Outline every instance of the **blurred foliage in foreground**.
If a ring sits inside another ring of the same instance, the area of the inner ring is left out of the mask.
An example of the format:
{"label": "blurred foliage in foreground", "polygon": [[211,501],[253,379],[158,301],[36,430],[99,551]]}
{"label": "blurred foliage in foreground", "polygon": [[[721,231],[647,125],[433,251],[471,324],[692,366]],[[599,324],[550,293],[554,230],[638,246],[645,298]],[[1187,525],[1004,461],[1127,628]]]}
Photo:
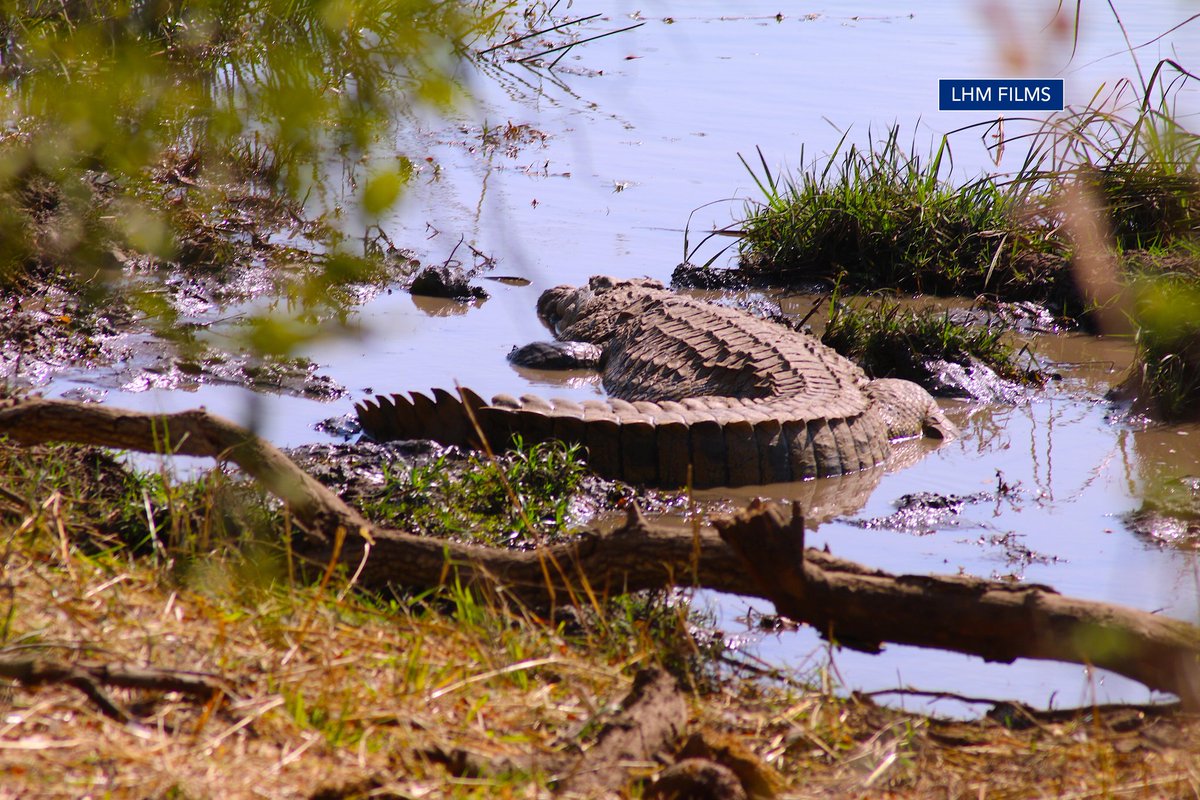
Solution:
{"label": "blurred foliage in foreground", "polygon": [[[238,239],[224,230],[231,186],[270,206],[264,231],[242,230],[241,237],[266,236],[286,223],[333,211],[333,219],[305,229],[320,268],[308,272],[298,298],[305,304],[324,302],[331,286],[359,279],[365,263],[346,242],[346,230],[358,233],[396,201],[413,171],[412,163],[389,146],[388,126],[420,106],[443,109],[464,93],[454,74],[470,42],[494,35],[508,12],[504,2],[447,3],[419,0],[0,0],[0,72],[6,89],[0,101],[4,124],[0,145],[0,285],[10,290],[30,274],[104,291],[113,289],[118,273],[131,266],[230,266],[221,244]],[[132,295],[152,319],[170,315],[149,292]],[[284,330],[277,322],[257,329],[259,348],[276,349],[267,332]],[[348,173],[358,196],[331,198]],[[325,175],[336,176],[337,186],[325,187]],[[346,207],[359,218],[338,219]]]}

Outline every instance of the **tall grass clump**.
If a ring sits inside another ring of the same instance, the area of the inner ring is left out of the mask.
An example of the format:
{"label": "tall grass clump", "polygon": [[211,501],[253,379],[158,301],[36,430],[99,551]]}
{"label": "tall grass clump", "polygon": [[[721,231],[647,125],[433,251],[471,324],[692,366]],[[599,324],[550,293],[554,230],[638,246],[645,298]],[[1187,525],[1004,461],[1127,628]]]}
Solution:
{"label": "tall grass clump", "polygon": [[[972,296],[987,292],[1009,300],[1030,299],[1060,303],[1073,314],[1088,310],[1067,269],[1076,247],[1063,225],[1071,210],[1067,199],[1074,191],[1086,191],[1101,209],[1110,244],[1117,253],[1156,252],[1194,245],[1200,232],[1200,140],[1174,113],[1179,90],[1195,77],[1172,59],[1160,61],[1143,85],[1123,80],[1081,109],[1072,108],[1049,119],[1007,120],[1031,124],[1032,132],[1005,138],[999,119],[949,133],[927,158],[900,144],[898,126],[863,148],[842,139],[828,158],[808,164],[798,175],[773,173],[761,151],[757,167],[744,162],[761,195],[746,205],[739,270],[753,283],[782,285],[839,280],[849,291],[881,289]],[[980,127],[1002,147],[1025,144],[1024,159],[1012,174],[989,174],[961,185],[950,182],[950,141],[954,135]]]}
{"label": "tall grass clump", "polygon": [[1076,234],[1072,243],[1082,293],[1096,306],[1110,305],[1127,319],[1137,346],[1137,360],[1124,388],[1133,392],[1136,405],[1170,420],[1195,416],[1200,400],[1200,135],[1188,128],[1174,110],[1178,94],[1197,77],[1172,59],[1161,60],[1142,85],[1122,81],[1104,98],[1043,126],[1035,138],[1026,164],[1047,184],[1046,195],[1056,204],[1067,229],[1078,231],[1087,223],[1100,232],[1097,242]]}
{"label": "tall grass clump", "polygon": [[884,297],[861,305],[844,302],[836,292],[830,299],[830,316],[822,337],[822,342],[857,362],[874,378],[901,378],[928,385],[931,374],[930,362],[983,363],[1003,379],[1021,383],[1036,382],[1037,374],[1020,365],[1012,347],[1005,341],[1003,330],[994,327],[964,325],[953,320],[947,311],[906,307],[896,300]]}
{"label": "tall grass clump", "polygon": [[[1084,192],[1098,209],[1109,247],[1116,252],[1156,252],[1192,248],[1200,234],[1200,136],[1188,129],[1175,110],[1178,93],[1196,77],[1172,59],[1160,60],[1143,85],[1124,79],[1104,94],[1098,93],[1085,108],[1069,110],[1039,124],[1036,130],[1025,138],[1030,142],[1023,164],[1014,176],[993,179],[1020,186],[1028,202],[1041,208],[1055,229],[1074,212],[1070,198],[1073,192]],[[1078,242],[1065,241],[1073,249]]]}
{"label": "tall grass clump", "polygon": [[947,140],[927,159],[901,145],[899,126],[893,126],[886,137],[864,149],[842,139],[822,167],[813,163],[798,175],[774,175],[761,154],[758,169],[747,165],[763,197],[748,204],[742,244],[742,271],[775,284],[838,279],[850,290],[885,287],[925,293],[971,295],[989,291],[1022,298],[1041,295],[1046,283],[1057,284],[1062,268],[1056,245],[1042,225],[1020,220],[1023,209],[1013,191],[985,178],[957,187],[942,176],[950,161]]}

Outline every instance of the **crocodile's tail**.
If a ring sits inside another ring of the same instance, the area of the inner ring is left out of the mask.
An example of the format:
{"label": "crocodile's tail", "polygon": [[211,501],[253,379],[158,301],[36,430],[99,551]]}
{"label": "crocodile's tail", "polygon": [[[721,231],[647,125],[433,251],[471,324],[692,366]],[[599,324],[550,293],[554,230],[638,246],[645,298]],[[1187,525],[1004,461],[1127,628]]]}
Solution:
{"label": "crocodile's tail", "polygon": [[431,399],[421,394],[382,396],[355,406],[364,432],[378,441],[409,438],[430,438],[443,443],[478,448],[481,433],[492,447],[507,447],[515,433],[531,443],[555,439],[584,446],[589,466],[600,475],[646,485],[675,488],[691,483],[696,488],[764,484],[838,475],[872,467],[884,461],[890,452],[887,423],[873,410],[847,400],[844,408],[829,408],[821,418],[812,418],[811,404],[780,398],[761,400],[709,397],[688,399],[681,402],[627,402],[614,399],[577,402],[561,399],[547,400],[534,396],[497,395],[490,404],[469,390],[463,390],[461,399],[439,388]]}

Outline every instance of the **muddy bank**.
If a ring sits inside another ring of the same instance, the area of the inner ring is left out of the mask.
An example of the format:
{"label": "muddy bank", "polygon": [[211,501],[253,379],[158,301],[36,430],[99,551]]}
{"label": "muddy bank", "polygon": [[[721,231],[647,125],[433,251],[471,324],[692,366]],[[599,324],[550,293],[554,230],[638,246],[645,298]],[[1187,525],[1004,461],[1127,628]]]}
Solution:
{"label": "muddy bank", "polygon": [[[323,253],[319,243],[329,235],[324,222],[304,216],[303,209],[263,190],[251,180],[236,184],[209,184],[179,165],[166,165],[152,174],[142,193],[160,193],[179,229],[169,258],[133,249],[114,222],[122,200],[96,175],[82,212],[69,206],[54,186],[43,182],[41,191],[18,191],[14,203],[22,216],[27,248],[18,270],[7,275],[1,290],[8,311],[0,320],[0,377],[13,386],[39,389],[66,375],[87,384],[72,391],[80,399],[100,400],[110,391],[136,393],[151,389],[193,391],[204,385],[240,386],[256,391],[328,401],[344,396],[347,390],[308,358],[292,355],[295,339],[344,334],[351,313],[420,266],[416,260],[384,239],[364,244],[366,257]],[[98,223],[81,243],[103,255],[81,272],[80,253],[67,248],[79,212],[108,223]],[[262,321],[293,301],[297,304],[277,332]],[[319,299],[310,297],[314,281],[323,287]],[[340,270],[344,278],[333,282],[324,276]]]}

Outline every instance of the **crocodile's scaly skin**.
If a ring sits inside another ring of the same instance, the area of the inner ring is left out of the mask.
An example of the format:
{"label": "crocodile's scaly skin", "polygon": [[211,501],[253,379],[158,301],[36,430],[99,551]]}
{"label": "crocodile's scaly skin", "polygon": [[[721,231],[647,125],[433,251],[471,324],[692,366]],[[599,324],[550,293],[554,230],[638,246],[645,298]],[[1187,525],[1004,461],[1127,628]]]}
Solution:
{"label": "crocodile's scaly skin", "polygon": [[432,400],[422,395],[381,397],[356,406],[364,431],[376,439],[432,438],[449,444],[477,445],[480,430],[492,445],[506,443],[517,432],[528,442],[556,438],[586,446],[590,466],[602,475],[659,486],[737,486],[837,475],[871,467],[888,458],[891,439],[923,435],[950,439],[957,432],[925,390],[905,380],[869,380],[861,369],[814,338],[736,310],[716,306],[667,290],[653,280],[621,281],[596,276],[585,288],[559,287],[544,292],[538,303],[539,314],[561,339],[592,342],[604,348],[604,385],[612,399],[582,402],[500,395],[489,404],[468,391],[460,399],[436,389]]}

